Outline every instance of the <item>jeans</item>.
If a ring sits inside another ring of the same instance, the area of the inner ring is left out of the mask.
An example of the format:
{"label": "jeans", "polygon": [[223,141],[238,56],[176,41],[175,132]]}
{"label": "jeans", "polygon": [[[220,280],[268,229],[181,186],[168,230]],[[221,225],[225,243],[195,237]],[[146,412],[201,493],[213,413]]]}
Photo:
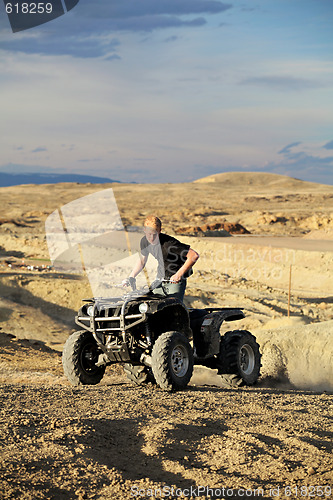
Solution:
{"label": "jeans", "polygon": [[158,294],[170,297],[175,297],[182,301],[184,297],[187,281],[186,279],[181,279],[181,281],[177,283],[163,283],[158,287],[153,290],[153,294]]}

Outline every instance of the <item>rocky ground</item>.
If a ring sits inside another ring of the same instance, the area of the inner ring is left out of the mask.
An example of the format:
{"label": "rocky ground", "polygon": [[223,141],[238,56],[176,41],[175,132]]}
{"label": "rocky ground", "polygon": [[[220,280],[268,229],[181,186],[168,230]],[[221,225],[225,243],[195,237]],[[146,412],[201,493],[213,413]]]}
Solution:
{"label": "rocky ground", "polygon": [[[193,307],[218,306],[243,306],[246,316],[236,327],[250,330],[256,335],[262,354],[262,375],[257,386],[235,390],[222,388],[216,372],[198,367],[186,392],[167,394],[154,386],[134,387],[125,377],[121,367],[109,368],[100,385],[81,388],[72,388],[63,375],[61,357],[63,343],[75,327],[73,317],[83,297],[92,295],[89,282],[83,274],[59,272],[50,267],[44,227],[45,219],[52,211],[73,200],[109,186],[78,185],[20,186],[1,189],[0,228],[0,389],[1,406],[0,499],[47,499],[186,498],[241,498],[252,496],[264,498],[331,498],[333,478],[332,441],[332,407],[333,377],[331,337],[333,328],[333,247],[332,238],[333,188],[299,181],[279,176],[222,174],[188,185],[112,185],[123,223],[128,226],[137,226],[148,213],[158,211],[168,232],[177,233],[201,254],[195,271],[189,282],[185,305]],[[223,237],[225,229],[242,225],[251,235]],[[233,324],[225,324],[225,330],[235,328]],[[211,230],[222,233],[212,238]]]}
{"label": "rocky ground", "polygon": [[[170,394],[153,387],[132,387],[117,368],[109,369],[101,385],[73,389],[62,375],[60,353],[44,347],[4,336],[1,342],[3,356],[2,369],[9,367],[9,378],[0,388],[2,441],[0,486],[2,499],[60,499],[91,498],[105,499],[138,497],[175,498],[196,498],[199,491],[202,498],[220,498],[223,487],[226,498],[242,498],[245,494],[268,499],[274,495],[284,499],[302,497],[330,498],[332,481],[332,416],[331,397],[328,393],[294,389],[290,384],[274,388],[264,381],[254,388],[228,390],[205,384],[199,373],[186,391]],[[12,357],[16,357],[15,370],[10,369]]]}

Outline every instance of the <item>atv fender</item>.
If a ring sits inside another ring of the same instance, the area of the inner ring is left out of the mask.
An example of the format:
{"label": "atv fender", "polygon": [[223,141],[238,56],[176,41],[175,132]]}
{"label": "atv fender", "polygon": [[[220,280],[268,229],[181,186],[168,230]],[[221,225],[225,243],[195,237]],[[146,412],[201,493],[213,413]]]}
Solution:
{"label": "atv fender", "polygon": [[221,341],[220,328],[224,320],[225,321],[232,321],[244,318],[244,314],[241,309],[223,309],[212,311],[207,308],[207,313],[200,318],[199,323],[196,319],[196,324],[193,330],[193,338],[197,357],[202,359],[211,357],[218,354],[220,349],[220,339]]}

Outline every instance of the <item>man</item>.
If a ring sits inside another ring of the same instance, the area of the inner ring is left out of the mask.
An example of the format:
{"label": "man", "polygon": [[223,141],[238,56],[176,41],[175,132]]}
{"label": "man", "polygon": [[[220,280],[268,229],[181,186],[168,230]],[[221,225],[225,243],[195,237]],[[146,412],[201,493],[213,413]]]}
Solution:
{"label": "man", "polygon": [[157,278],[159,280],[165,279],[170,281],[170,283],[163,283],[154,288],[153,292],[159,294],[176,297],[183,300],[187,282],[187,277],[193,273],[192,267],[199,258],[199,254],[187,245],[182,243],[175,238],[161,232],[162,224],[158,217],[152,215],[147,217],[144,223],[144,229],[145,235],[140,242],[141,257],[133,269],[128,279],[123,281],[123,285],[129,285],[129,278],[135,278],[144,268],[150,253],[158,261]]}

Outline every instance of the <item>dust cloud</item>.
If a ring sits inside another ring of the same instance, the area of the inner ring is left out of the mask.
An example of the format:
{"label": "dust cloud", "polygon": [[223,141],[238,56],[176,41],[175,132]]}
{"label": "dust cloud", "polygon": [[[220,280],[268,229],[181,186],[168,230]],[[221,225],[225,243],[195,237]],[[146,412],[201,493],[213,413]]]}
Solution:
{"label": "dust cloud", "polygon": [[283,382],[287,380],[296,388],[303,389],[325,391],[333,391],[333,369],[330,346],[333,330],[333,320],[324,322],[308,324],[301,327],[297,324],[290,326],[273,329],[258,330],[255,334],[261,347],[262,357],[262,377]]}
{"label": "dust cloud", "polygon": [[[285,321],[288,325],[272,328],[263,328],[253,332],[259,342],[262,358],[261,377],[257,385],[261,387],[286,388],[291,387],[299,389],[333,392],[333,368],[331,356],[330,340],[333,332],[333,321],[329,321],[307,325],[300,325],[296,318]],[[196,366],[191,381],[191,385],[204,385],[222,387],[222,381],[216,370],[212,370],[201,366]],[[274,326],[271,320],[266,326]],[[279,325],[280,319],[275,326]]]}

